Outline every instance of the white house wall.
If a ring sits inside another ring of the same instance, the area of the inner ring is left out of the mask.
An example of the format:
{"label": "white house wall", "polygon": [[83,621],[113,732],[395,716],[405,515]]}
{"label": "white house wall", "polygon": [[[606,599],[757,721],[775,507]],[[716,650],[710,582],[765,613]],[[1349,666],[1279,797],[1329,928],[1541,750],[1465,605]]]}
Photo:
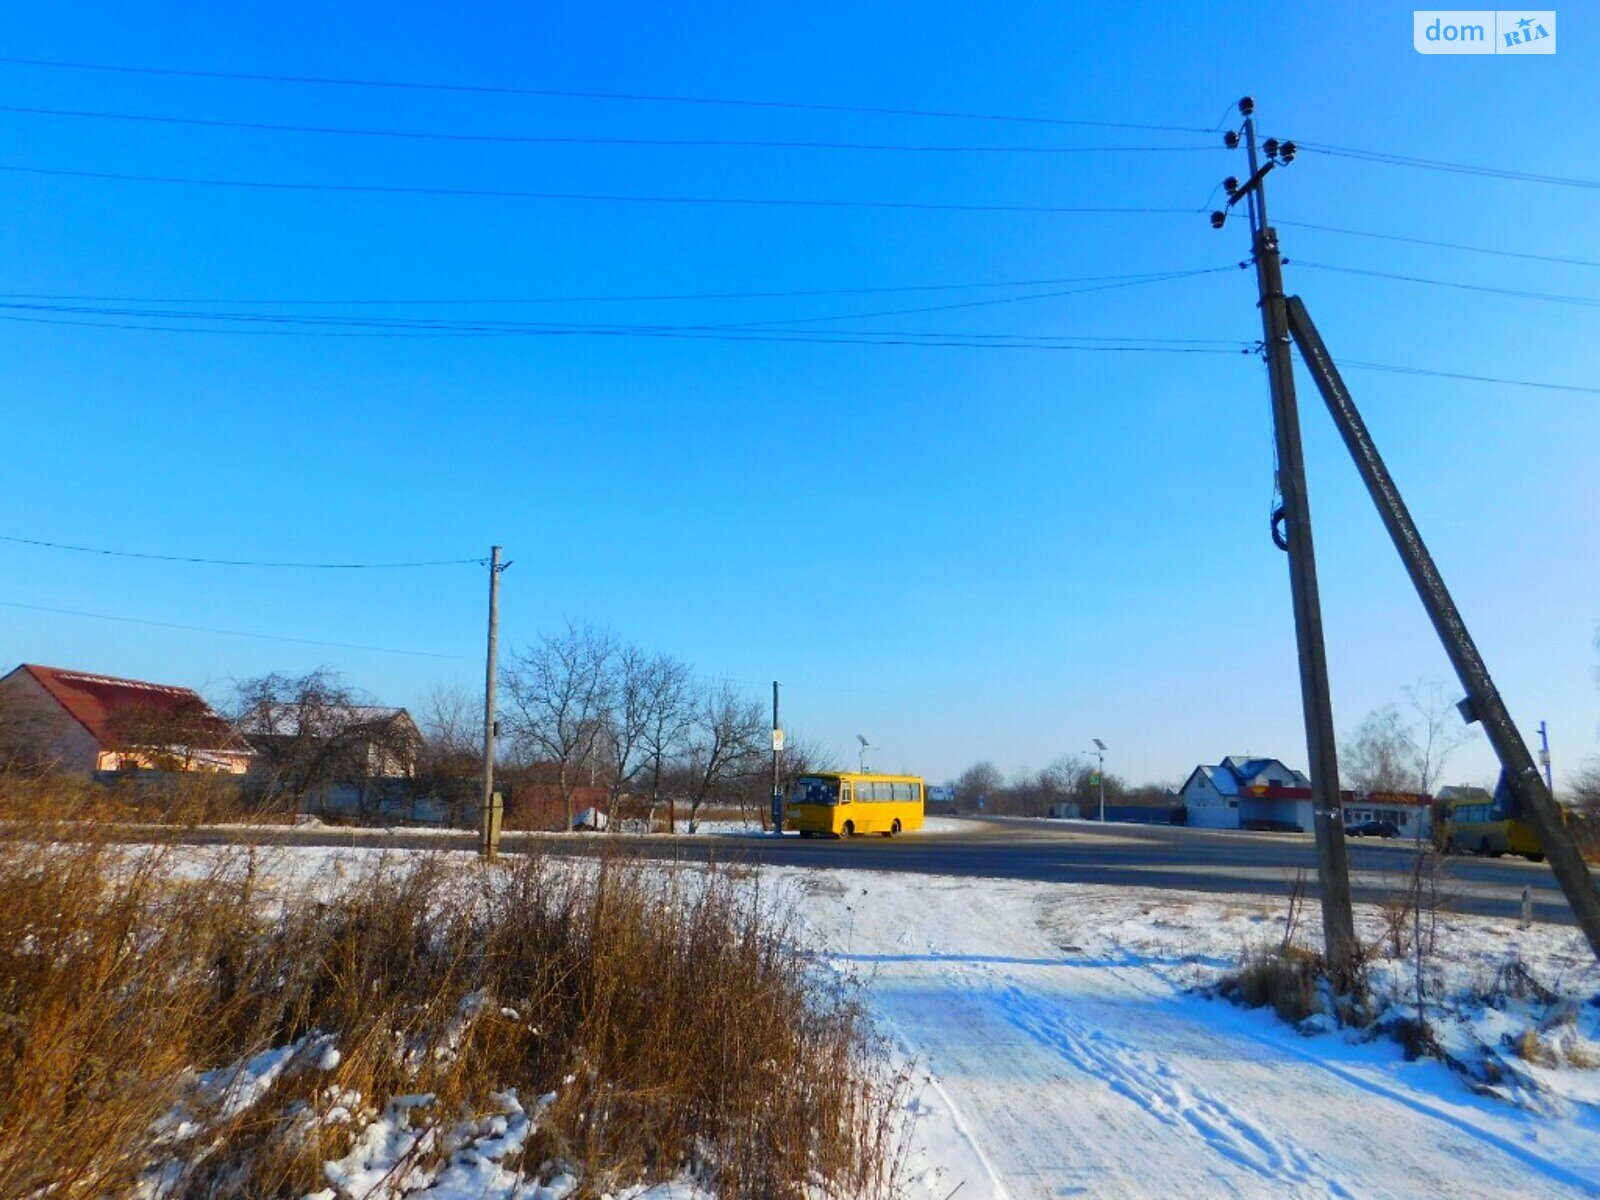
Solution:
{"label": "white house wall", "polygon": [[41,723],[48,726],[48,752],[62,770],[83,774],[92,774],[96,769],[101,746],[82,724],[61,706],[60,702],[28,672],[19,668],[0,681],[8,696],[31,709],[37,709]]}

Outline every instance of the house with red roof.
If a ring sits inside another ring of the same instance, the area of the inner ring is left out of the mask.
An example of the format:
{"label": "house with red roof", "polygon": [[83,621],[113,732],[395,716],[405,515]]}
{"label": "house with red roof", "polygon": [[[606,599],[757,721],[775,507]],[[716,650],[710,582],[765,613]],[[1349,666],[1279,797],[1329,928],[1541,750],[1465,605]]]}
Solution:
{"label": "house with red roof", "polygon": [[28,713],[31,735],[41,742],[39,758],[54,762],[60,769],[85,774],[131,770],[204,771],[243,775],[249,768],[254,754],[241,736],[193,689],[24,663],[0,679],[0,702]]}

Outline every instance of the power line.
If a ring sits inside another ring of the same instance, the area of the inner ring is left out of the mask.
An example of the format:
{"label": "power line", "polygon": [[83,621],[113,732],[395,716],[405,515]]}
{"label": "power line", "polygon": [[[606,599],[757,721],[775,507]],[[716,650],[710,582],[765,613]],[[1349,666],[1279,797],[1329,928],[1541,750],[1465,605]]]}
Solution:
{"label": "power line", "polygon": [[1563,256],[1541,254],[1428,239],[1298,221],[1275,219],[1274,225],[1394,242],[1524,260],[1545,262],[1588,267],[1600,267],[1600,261]]}
{"label": "power line", "polygon": [[570,145],[627,148],[682,148],[779,149],[919,153],[1011,154],[1040,156],[1109,153],[1152,153],[1223,150],[1221,142],[1195,145],[1101,145],[1077,146],[949,144],[735,138],[683,138],[611,137],[587,135],[536,135],[482,134],[281,123],[7,105],[0,105],[1,113],[265,132],[479,144],[544,146]]}
{"label": "power line", "polygon": [[318,647],[427,658],[466,661],[467,656],[359,644],[336,642],[152,620],[60,607],[0,600],[0,607],[95,619],[137,625]]}
{"label": "power line", "polygon": [[1312,262],[1295,258],[1294,266],[1390,280],[1414,283],[1498,295],[1591,307],[1600,306],[1600,298],[1540,292],[1481,285],[1463,282]]}
{"label": "power line", "polygon": [[262,83],[595,100],[660,103],[867,115],[967,120],[1006,123],[1207,134],[1215,131],[1200,127],[1027,115],[980,113],[944,110],[668,94],[530,88],[500,85],[464,84],[232,72],[95,63],[0,55],[0,63],[56,69]]}
{"label": "power line", "polygon": [[[1259,347],[1224,339],[1160,339],[1114,338],[1074,342],[1045,335],[1011,335],[814,331],[806,334],[702,331],[638,328],[566,328],[543,330],[484,330],[480,336],[522,333],[555,336],[608,336],[760,343],[1128,353],[1197,354],[1236,356],[1253,353]],[[230,335],[422,337],[435,335],[426,331],[354,333],[263,329],[209,329],[0,315],[0,320],[101,329]],[[1349,361],[1342,365],[1357,369],[1576,393],[1600,395],[1600,387],[1454,372],[1392,364]],[[437,335],[450,336],[453,331],[440,329]],[[459,561],[483,564],[482,558]]]}
{"label": "power line", "polygon": [[[1251,347],[1241,341],[1214,340],[1229,348],[1188,346],[1186,339],[1145,339],[1123,338],[1079,342],[1048,336],[855,331],[813,331],[808,333],[739,331],[723,331],[638,327],[478,328],[464,327],[383,328],[352,332],[337,328],[209,328],[0,314],[0,321],[97,329],[241,336],[295,336],[405,338],[449,336],[639,337],[674,340],[840,345],[1018,349],[1099,352],[1198,353],[1247,353]],[[1012,341],[978,340],[1011,337]]]}
{"label": "power line", "polygon": [[[480,321],[474,322],[435,318],[382,318],[312,315],[128,309],[76,306],[0,304],[1,309],[83,316],[128,317],[177,321],[233,321],[249,325],[272,324],[310,327],[314,329],[349,327],[404,332],[443,332],[571,336],[577,334],[628,335],[725,334],[731,337],[760,331],[781,321],[698,325],[565,323]],[[1093,344],[1134,342],[1164,344],[1206,343],[1233,346],[1244,345],[1237,339],[1207,339],[1098,335],[986,333],[917,330],[864,330],[842,329],[812,331],[822,336],[877,338],[889,337],[1007,339]],[[789,323],[799,324],[809,320],[847,320],[875,316],[921,314],[943,308],[918,308],[876,313],[836,314],[830,317],[790,319]],[[802,331],[773,328],[772,333],[785,335]],[[1047,293],[1051,296],[1076,293]],[[1043,298],[1037,295],[1018,299]]]}
{"label": "power line", "polygon": [[121,558],[203,565],[239,567],[328,570],[390,570],[462,565],[483,565],[487,560],[481,556],[462,559],[367,563],[240,560],[126,551],[62,543],[0,534],[0,542],[57,550]]}
{"label": "power line", "polygon": [[1342,360],[1339,366],[1364,370],[1483,383],[1574,393],[1600,395],[1600,387],[1554,383],[1550,382],[1445,371],[1400,365]]}
{"label": "power line", "polygon": [[744,322],[722,326],[717,328],[739,329],[892,316],[921,314],[979,307],[986,307],[1071,296],[1201,276],[1238,270],[1237,264],[1223,267],[1205,268],[1132,277],[1070,289],[988,299],[963,301],[934,306],[858,313]]}
{"label": "power line", "polygon": [[1236,264],[1222,267],[1188,269],[1177,271],[916,285],[896,285],[784,290],[690,293],[588,294],[561,296],[466,298],[291,298],[165,297],[56,293],[0,293],[0,300],[59,302],[271,306],[497,306],[630,302],[693,302],[754,299],[790,299],[840,296],[1037,287],[1071,284],[1145,280],[1167,275],[1178,276],[1235,269]]}
{"label": "power line", "polygon": [[0,171],[28,175],[106,181],[289,192],[432,196],[459,198],[667,204],[672,205],[973,212],[1027,214],[1131,214],[1188,215],[1201,211],[1192,207],[1015,205],[904,201],[842,200],[799,198],[696,197],[605,193],[573,193],[501,189],[379,184],[342,184],[184,177],[107,172],[0,164]]}
{"label": "power line", "polygon": [[514,322],[478,319],[472,322],[448,318],[355,317],[317,314],[304,315],[155,308],[112,308],[101,305],[24,302],[0,302],[0,310],[171,320],[228,321],[310,326],[470,332],[517,333],[591,329],[608,331],[727,332],[791,325],[932,313],[1058,298],[1120,288],[1160,283],[1236,270],[1236,265],[1160,273],[1106,277],[1110,281],[1074,288],[918,307],[694,325],[629,324],[625,325],[561,322]]}
{"label": "power line", "polygon": [[1310,142],[1298,141],[1299,149],[1326,155],[1389,165],[1395,165],[1482,177],[1588,189],[1600,189],[1600,181],[1580,178],[1559,176],[1501,168],[1457,163],[1418,157]]}

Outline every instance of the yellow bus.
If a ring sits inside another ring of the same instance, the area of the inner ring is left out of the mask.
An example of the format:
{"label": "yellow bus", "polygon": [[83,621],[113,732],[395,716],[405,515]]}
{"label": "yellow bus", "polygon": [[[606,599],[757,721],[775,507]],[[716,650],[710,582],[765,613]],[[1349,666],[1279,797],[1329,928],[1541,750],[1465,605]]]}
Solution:
{"label": "yellow bus", "polygon": [[857,773],[817,773],[798,777],[792,786],[787,807],[787,823],[804,837],[823,835],[847,837],[875,832],[886,837],[923,827],[924,819],[925,789],[922,777]]}
{"label": "yellow bus", "polygon": [[1509,853],[1522,856],[1535,863],[1544,860],[1544,848],[1531,824],[1521,818],[1508,816],[1509,808],[1498,800],[1493,802],[1481,796],[1463,798],[1450,802],[1445,814],[1442,842],[1446,850],[1457,853],[1473,853],[1496,857]]}

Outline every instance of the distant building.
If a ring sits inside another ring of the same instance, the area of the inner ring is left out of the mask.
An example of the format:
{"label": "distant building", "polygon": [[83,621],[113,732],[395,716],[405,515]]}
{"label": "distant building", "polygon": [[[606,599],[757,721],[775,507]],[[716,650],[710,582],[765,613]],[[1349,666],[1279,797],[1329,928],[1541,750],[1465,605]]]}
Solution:
{"label": "distant building", "polygon": [[1217,765],[1197,765],[1178,793],[1187,812],[1187,824],[1193,827],[1221,829],[1249,828],[1312,831],[1313,825],[1310,778],[1273,758],[1230,756]]}
{"label": "distant building", "polygon": [[[1366,795],[1347,799],[1343,805],[1344,823],[1347,829],[1371,821],[1384,821],[1395,825],[1401,837],[1429,839],[1433,827],[1432,814],[1435,801],[1425,794],[1414,793],[1373,792]],[[1445,799],[1444,792],[1457,789],[1442,789],[1440,799]],[[1474,792],[1482,789],[1467,789]]]}
{"label": "distant building", "polygon": [[252,763],[251,748],[193,689],[24,663],[0,679],[0,700],[28,712],[29,736],[38,741],[37,758],[63,770],[88,775],[124,771],[204,771],[243,775]]}
{"label": "distant building", "polygon": [[252,709],[240,719],[240,730],[257,753],[256,771],[265,787],[299,796],[301,809],[309,813],[351,814],[425,820],[442,819],[432,808],[418,812],[413,784],[422,737],[409,712],[403,708],[359,705],[270,703]]}

